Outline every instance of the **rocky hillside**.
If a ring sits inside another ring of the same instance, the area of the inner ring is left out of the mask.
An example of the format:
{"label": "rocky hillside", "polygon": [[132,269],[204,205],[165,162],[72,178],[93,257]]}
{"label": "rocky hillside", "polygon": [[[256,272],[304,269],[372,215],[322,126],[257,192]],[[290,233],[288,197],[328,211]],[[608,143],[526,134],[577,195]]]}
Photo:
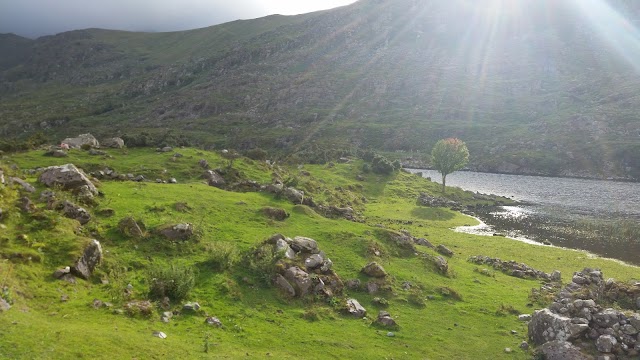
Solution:
{"label": "rocky hillside", "polygon": [[[247,21],[238,21],[203,29],[171,33],[135,33],[88,29],[30,40],[8,35],[0,36],[0,133],[8,137],[42,131],[51,136],[73,129],[80,133],[88,128],[98,135],[162,134],[171,129],[202,144],[242,149],[260,147],[291,154],[306,149],[370,147],[391,152],[428,151],[438,139],[455,135],[469,143],[473,169],[500,172],[640,179],[640,124],[636,111],[640,101],[636,90],[640,83],[623,39],[634,31],[633,21],[627,27],[603,26],[621,32],[614,39],[586,10],[570,1],[532,0],[505,3],[494,0],[471,1],[361,0],[350,6],[298,16],[273,16]],[[638,17],[638,7],[624,0],[609,1],[617,11],[631,21]]]}

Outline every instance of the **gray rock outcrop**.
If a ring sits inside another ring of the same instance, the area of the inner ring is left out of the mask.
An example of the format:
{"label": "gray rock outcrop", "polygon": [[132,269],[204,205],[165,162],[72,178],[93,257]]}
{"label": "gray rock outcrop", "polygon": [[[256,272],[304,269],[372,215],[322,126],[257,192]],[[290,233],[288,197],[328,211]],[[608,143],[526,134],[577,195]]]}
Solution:
{"label": "gray rock outcrop", "polygon": [[587,355],[582,353],[580,349],[569,342],[563,341],[552,341],[544,344],[540,349],[540,353],[544,356],[543,358],[547,360],[594,360],[593,356]]}
{"label": "gray rock outcrop", "polygon": [[65,217],[77,220],[81,225],[85,225],[87,223],[91,220],[91,215],[86,209],[68,201],[64,201],[62,211]]}
{"label": "gray rock outcrop", "polygon": [[363,267],[361,271],[363,273],[368,276],[379,278],[385,277],[387,274],[385,270],[381,265],[376,262],[371,262]]}
{"label": "gray rock outcrop", "polygon": [[347,312],[351,315],[355,317],[360,318],[364,317],[366,314],[366,309],[355,299],[348,299],[346,303],[347,308]]}
{"label": "gray rock outcrop", "polygon": [[89,133],[85,134],[81,134],[74,138],[67,138],[62,141],[61,144],[65,144],[69,146],[69,148],[80,148],[84,145],[92,147],[98,147],[101,145],[98,141],[94,136]]}
{"label": "gray rock outcrop", "polygon": [[45,168],[41,175],[39,177],[38,181],[49,187],[59,186],[66,190],[75,191],[79,191],[81,187],[85,186],[89,193],[93,195],[97,195],[98,191],[94,184],[89,179],[84,172],[72,164],[66,164],[61,166],[53,166]]}
{"label": "gray rock outcrop", "polygon": [[308,273],[296,266],[294,266],[287,269],[284,274],[284,278],[289,282],[294,289],[297,296],[301,297],[305,296],[310,293],[312,282],[310,278]]}
{"label": "gray rock outcrop", "polygon": [[194,229],[192,224],[188,223],[179,223],[181,224],[170,225],[166,225],[162,227],[158,230],[158,233],[167,239],[173,241],[184,241],[190,239],[194,234]]}

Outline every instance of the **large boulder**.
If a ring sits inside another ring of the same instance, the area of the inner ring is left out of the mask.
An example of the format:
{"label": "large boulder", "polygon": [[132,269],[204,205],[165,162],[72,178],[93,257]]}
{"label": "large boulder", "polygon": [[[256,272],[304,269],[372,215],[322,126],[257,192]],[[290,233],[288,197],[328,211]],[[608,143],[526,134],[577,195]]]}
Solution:
{"label": "large boulder", "polygon": [[571,318],[565,317],[554,313],[550,310],[546,308],[541,310],[535,311],[528,326],[528,330],[529,336],[537,346],[550,341],[558,340],[559,341],[569,341],[577,339],[589,329],[588,325],[584,324],[574,324]]}
{"label": "large boulder", "polygon": [[552,341],[544,344],[539,350],[545,360],[592,360],[595,358],[593,356],[582,353],[580,349],[568,342],[564,341]]}
{"label": "large boulder", "polygon": [[288,268],[285,272],[284,277],[292,286],[295,290],[295,294],[300,297],[303,297],[309,294],[312,285],[312,281],[308,273],[296,266]]}
{"label": "large boulder", "polygon": [[281,290],[287,297],[293,297],[297,294],[294,288],[282,275],[278,274],[275,277],[274,282],[277,288]]}
{"label": "large boulder", "polygon": [[372,262],[363,267],[361,271],[365,274],[372,277],[379,278],[385,277],[387,274],[383,267],[379,264],[376,262]]}
{"label": "large boulder", "polygon": [[66,144],[70,148],[80,148],[85,145],[92,147],[99,147],[100,145],[98,141],[94,136],[89,133],[85,134],[81,134],[74,138],[67,138],[62,141],[61,144]]}
{"label": "large boulder", "polygon": [[71,273],[76,276],[86,280],[89,279],[97,265],[99,264],[102,258],[103,254],[101,246],[99,242],[94,239],[89,244],[85,249],[82,256],[76,261],[75,265],[71,267]]}
{"label": "large boulder", "polygon": [[104,148],[123,148],[125,144],[123,139],[118,137],[113,137],[115,138],[111,138],[103,139],[101,146]]}
{"label": "large boulder", "polygon": [[290,201],[295,204],[302,204],[304,201],[304,192],[301,191],[291,187],[289,187],[284,190],[284,196]]}
{"label": "large boulder", "polygon": [[59,186],[66,190],[78,191],[85,185],[88,192],[94,195],[98,195],[98,190],[83,171],[79,169],[73,164],[66,164],[61,166],[53,166],[45,168],[41,175],[39,177],[38,181],[49,187]]}

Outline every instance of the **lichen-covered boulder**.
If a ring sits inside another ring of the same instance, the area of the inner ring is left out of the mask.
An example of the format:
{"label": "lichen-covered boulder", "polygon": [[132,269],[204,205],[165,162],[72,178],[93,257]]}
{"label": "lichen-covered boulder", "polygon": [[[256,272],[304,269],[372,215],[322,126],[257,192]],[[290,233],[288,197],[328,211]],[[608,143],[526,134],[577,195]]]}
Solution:
{"label": "lichen-covered boulder", "polygon": [[144,225],[141,226],[133,217],[129,216],[122,219],[118,224],[118,228],[121,233],[126,236],[136,238],[140,238],[144,237]]}
{"label": "lichen-covered boulder", "polygon": [[80,148],[84,145],[92,147],[98,147],[101,145],[98,141],[94,136],[89,133],[85,134],[81,134],[74,138],[67,138],[62,141],[61,144],[66,144],[70,148]]}
{"label": "lichen-covered boulder", "polygon": [[91,216],[89,212],[84,208],[72,203],[66,200],[63,204],[63,213],[65,217],[77,220],[82,225],[86,224],[91,220]]}
{"label": "lichen-covered boulder", "polygon": [[90,278],[94,270],[101,261],[103,255],[102,248],[99,242],[94,239],[89,244],[85,249],[81,257],[76,261],[75,265],[71,267],[71,273],[76,276],[86,280]]}
{"label": "lichen-covered boulder", "polygon": [[263,212],[268,218],[279,221],[283,221],[287,219],[289,217],[289,213],[287,213],[285,209],[280,208],[268,207],[264,207],[262,210]]}
{"label": "lichen-covered boulder", "polygon": [[360,318],[364,317],[366,314],[366,309],[355,299],[348,299],[346,304],[348,313],[355,317]]}
{"label": "lichen-covered boulder", "polygon": [[92,195],[97,195],[98,191],[94,184],[89,179],[85,173],[72,164],[66,164],[61,166],[53,166],[45,168],[41,175],[39,177],[38,181],[49,187],[59,186],[66,190],[77,191],[82,187],[85,186]]}
{"label": "lichen-covered boulder", "polygon": [[594,360],[593,356],[582,353],[580,349],[568,342],[564,341],[557,341],[546,342],[539,350],[545,360]]}
{"label": "lichen-covered boulder", "polygon": [[307,237],[297,236],[292,239],[286,239],[292,249],[297,252],[301,252],[314,253],[318,252],[318,246],[317,242],[313,239]]}
{"label": "lichen-covered boulder", "polygon": [[213,187],[222,188],[226,183],[226,182],[222,176],[215,171],[211,170],[208,170],[204,172],[203,176],[207,181],[208,185]]}

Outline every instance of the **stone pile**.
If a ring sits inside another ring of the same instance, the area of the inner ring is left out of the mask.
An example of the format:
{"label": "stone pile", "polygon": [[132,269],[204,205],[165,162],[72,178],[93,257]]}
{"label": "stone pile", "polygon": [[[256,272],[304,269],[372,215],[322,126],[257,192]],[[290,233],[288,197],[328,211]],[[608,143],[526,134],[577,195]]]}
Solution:
{"label": "stone pile", "polygon": [[[575,359],[588,359],[590,350],[597,349],[599,358],[620,359],[640,359],[640,314],[636,311],[640,310],[640,282],[633,285],[620,284],[611,279],[605,281],[601,271],[587,268],[573,274],[572,281],[561,290],[549,307],[535,312],[528,326],[530,339],[537,345],[541,345],[540,351],[548,358],[559,358],[555,352],[572,353]],[[603,306],[611,305],[614,301],[619,306],[627,304],[627,309],[615,309]]]}
{"label": "stone pile", "polygon": [[544,272],[533,268],[523,263],[518,263],[512,260],[508,261],[504,261],[498,258],[492,258],[487,256],[480,255],[476,256],[472,256],[467,260],[470,262],[481,265],[487,265],[508,275],[520,278],[539,279],[549,281],[561,281],[561,275],[559,271],[555,271],[550,274]]}

